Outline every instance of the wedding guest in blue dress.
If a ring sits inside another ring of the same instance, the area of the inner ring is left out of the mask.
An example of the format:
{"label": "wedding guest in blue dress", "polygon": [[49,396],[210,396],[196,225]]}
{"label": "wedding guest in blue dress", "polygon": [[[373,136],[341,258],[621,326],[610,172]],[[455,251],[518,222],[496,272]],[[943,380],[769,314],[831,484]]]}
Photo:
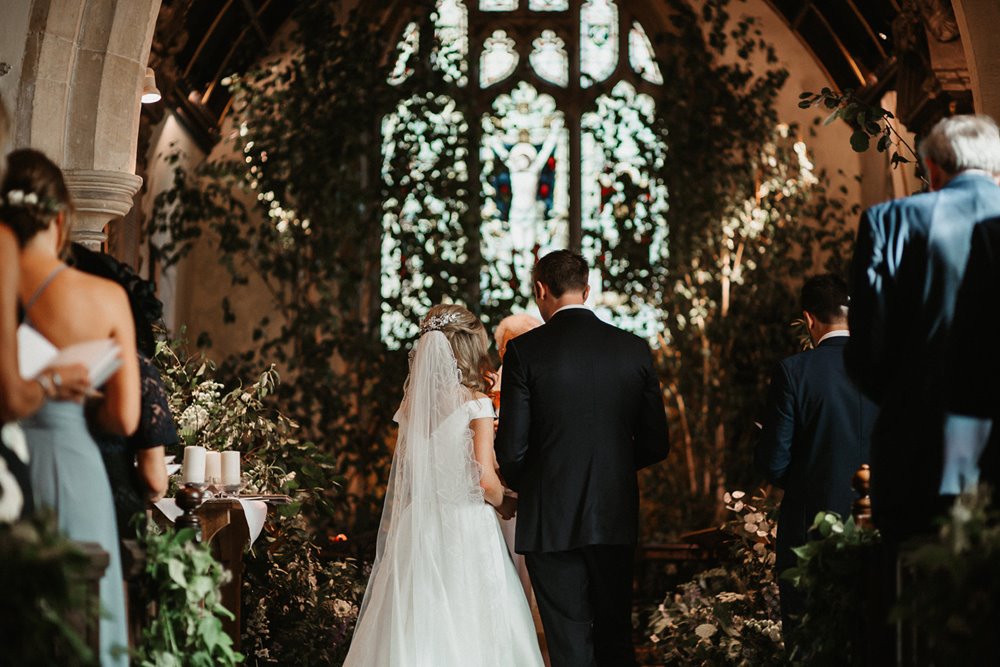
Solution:
{"label": "wedding guest in blue dress", "polygon": [[[48,397],[63,400],[81,399],[90,386],[85,367],[79,364],[46,369],[34,380],[24,380],[18,371],[18,351],[16,331],[18,326],[17,293],[19,281],[19,245],[16,236],[0,216],[0,430],[0,521],[11,521],[31,515],[33,508],[28,469],[28,453],[15,421],[38,410]],[[0,146],[5,143],[8,125],[8,117],[2,99],[0,99]]]}
{"label": "wedding guest in blue dress", "polygon": [[[102,396],[93,414],[104,430],[128,436],[136,429],[140,413],[139,378],[134,329],[126,295],[119,285],[66,267],[59,257],[65,244],[72,204],[60,169],[37,150],[17,150],[8,156],[8,170],[0,187],[0,216],[15,234],[21,247],[19,294],[26,322],[59,348],[87,341],[112,338],[121,350],[121,366],[101,388]],[[104,612],[100,622],[100,660],[103,667],[127,665],[127,619],[112,494],[97,445],[89,434],[82,404],[74,401],[48,401],[39,411],[22,422],[30,451],[30,476],[36,506],[52,508],[56,512],[60,529],[73,540],[98,543],[109,555],[109,565],[100,583],[100,602]]]}

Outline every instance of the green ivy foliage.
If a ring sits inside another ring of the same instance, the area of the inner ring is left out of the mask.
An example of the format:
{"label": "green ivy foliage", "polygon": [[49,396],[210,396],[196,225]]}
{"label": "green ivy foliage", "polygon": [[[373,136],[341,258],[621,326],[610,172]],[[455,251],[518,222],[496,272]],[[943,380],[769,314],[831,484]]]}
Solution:
{"label": "green ivy foliage", "polygon": [[[271,398],[300,426],[304,438],[316,442],[337,458],[338,467],[361,482],[352,502],[332,509],[340,514],[320,522],[342,524],[349,518],[363,529],[376,526],[381,493],[375,481],[386,478],[393,404],[406,373],[406,354],[387,351],[379,340],[377,303],[382,207],[378,158],[381,145],[379,118],[392,108],[383,61],[384,37],[377,26],[354,13],[341,24],[335,4],[316,0],[300,3],[293,15],[297,26],[289,41],[290,55],[233,80],[235,136],[232,144],[239,158],[205,162],[192,174],[175,155],[176,186],[158,199],[152,227],[172,239],[159,250],[166,265],[180,261],[196,243],[214,242],[235,286],[258,279],[271,298],[273,312],[258,322],[240,323],[251,328],[255,346],[220,366],[221,377],[244,377],[275,362],[286,379]],[[228,321],[234,320],[227,299],[222,302]]]}
{"label": "green ivy foliage", "polygon": [[984,486],[977,490],[958,497],[948,515],[942,518],[940,531],[936,538],[916,545],[902,553],[903,583],[894,618],[907,624],[918,641],[917,657],[922,664],[987,665],[997,661],[996,631],[1000,624],[1000,582],[996,575],[1000,568],[1000,512],[990,503],[991,493]]}
{"label": "green ivy foliage", "polygon": [[840,92],[824,87],[818,94],[807,91],[800,93],[799,108],[819,107],[830,111],[830,115],[825,119],[824,124],[828,125],[840,118],[854,128],[850,140],[851,148],[857,152],[865,152],[871,147],[873,138],[877,152],[889,152],[891,168],[896,168],[900,165],[919,161],[916,152],[896,130],[892,122],[894,115],[878,105],[869,103],[860,98],[854,90],[848,89]]}
{"label": "green ivy foliage", "polygon": [[[259,322],[240,323],[253,331],[255,346],[221,368],[234,377],[246,377],[250,369],[277,363],[285,379],[274,398],[310,439],[337,457],[339,468],[351,481],[349,499],[335,522],[350,522],[356,537],[374,534],[389,460],[393,413],[406,372],[406,353],[388,348],[379,340],[380,315],[385,308],[413,322],[424,304],[447,300],[468,304],[490,327],[522,301],[479,304],[479,183],[457,167],[477,146],[479,129],[462,92],[432,67],[430,49],[421,49],[408,79],[396,88],[388,85],[387,39],[378,16],[356,12],[340,23],[332,3],[308,0],[295,10],[296,26],[284,57],[233,80],[236,159],[208,162],[193,173],[178,169],[176,187],[159,198],[153,228],[173,239],[161,248],[165,263],[177,261],[204,235],[214,239],[236,285],[259,279],[274,302],[273,313]],[[669,195],[667,247],[651,252],[652,229],[627,205],[615,207],[618,244],[602,246],[604,288],[643,300],[663,315],[657,357],[675,446],[669,462],[644,474],[647,533],[659,537],[719,519],[725,486],[751,484],[750,452],[770,366],[797,347],[788,323],[796,314],[795,288],[809,273],[842,269],[854,217],[824,174],[804,175],[797,146],[800,130],[779,125],[774,101],[787,76],[755,20],[737,15],[740,0],[707,0],[696,11],[684,0],[666,0],[673,22],[659,40],[665,86],[641,91],[654,96],[657,112],[649,127],[668,152],[647,164],[650,181],[665,184]],[[418,266],[426,281],[380,299],[380,259],[384,225],[389,226],[406,275]],[[381,155],[381,121],[406,113],[394,130],[395,151]],[[430,40],[432,2],[420,0],[413,13],[422,17],[421,40]],[[426,145],[436,154],[428,169],[412,169]],[[447,111],[457,121],[441,130],[434,121]],[[383,165],[397,177],[384,183]],[[223,299],[223,312],[233,320],[230,304]]]}
{"label": "green ivy foliage", "polygon": [[13,523],[0,523],[0,588],[3,592],[3,603],[0,607],[0,626],[3,638],[2,654],[4,664],[40,667],[57,663],[69,667],[87,667],[97,664],[94,654],[66,619],[71,613],[80,621],[96,621],[98,611],[96,603],[89,609],[85,603],[85,591],[80,584],[89,565],[89,558],[58,530],[56,517],[48,513],[38,513],[34,517]]}
{"label": "green ivy foliage", "polygon": [[256,381],[224,391],[215,366],[201,354],[189,354],[181,341],[158,343],[156,356],[168,394],[168,401],[184,444],[199,444],[214,450],[239,449],[247,494],[288,494],[293,502],[272,508],[263,529],[252,550],[245,555],[242,588],[243,644],[249,665],[339,665],[345,655],[368,575],[352,560],[323,551],[336,545],[317,529],[318,518],[331,516],[340,499],[341,487],[332,456],[297,436],[298,426],[267,401],[281,384],[273,366],[259,375]]}
{"label": "green ivy foliage", "polygon": [[[876,529],[855,524],[853,516],[844,520],[834,512],[819,512],[810,530],[817,538],[792,549],[796,557],[796,566],[782,573],[804,596],[804,612],[789,633],[792,646],[790,657],[794,664],[832,667],[847,664],[861,664],[863,648],[861,640],[866,631],[863,626],[871,620],[870,606],[876,602],[871,583],[873,574],[882,574],[878,570],[880,535]],[[868,628],[874,634],[879,628]]]}
{"label": "green ivy foliage", "polygon": [[774,573],[777,503],[764,494],[749,499],[744,491],[735,491],[725,495],[726,509],[732,513],[721,529],[726,540],[728,558],[724,566],[711,568],[701,572],[669,594],[652,613],[647,628],[648,648],[661,663],[670,666],[778,667],[786,664],[778,605],[778,591]]}
{"label": "green ivy foliage", "polygon": [[315,543],[313,531],[303,516],[283,516],[272,519],[246,561],[243,589],[243,645],[249,665],[308,665],[316,667],[336,667],[342,664],[348,650],[367,582],[368,571],[352,559],[331,558]]}
{"label": "green ivy foliage", "polygon": [[136,661],[143,667],[230,667],[243,662],[243,655],[233,650],[232,640],[223,628],[221,618],[233,618],[232,613],[222,605],[220,588],[230,576],[215,559],[209,546],[195,541],[195,530],[190,528],[159,532],[151,523],[141,541],[147,556],[145,573],[148,592],[144,599],[156,600],[157,613],[143,630]]}
{"label": "green ivy foliage", "polygon": [[[826,271],[844,272],[858,211],[844,204],[847,188],[821,172],[810,175],[800,156],[798,142],[809,140],[799,128],[782,126],[774,102],[788,76],[754,18],[738,15],[741,2],[708,0],[696,11],[683,0],[668,0],[673,26],[659,40],[662,51],[671,54],[661,64],[666,85],[658,96],[656,126],[668,148],[667,159],[657,174],[669,190],[669,250],[665,271],[651,272],[663,284],[645,290],[663,296],[663,334],[657,356],[670,419],[673,450],[669,461],[644,473],[645,526],[650,535],[669,535],[679,527],[710,525],[719,519],[725,487],[755,484],[751,457],[770,369],[778,359],[798,350],[795,334],[788,324],[797,314],[797,288],[807,276]],[[641,264],[645,255],[633,247],[627,261]],[[610,285],[628,292],[628,283]]]}

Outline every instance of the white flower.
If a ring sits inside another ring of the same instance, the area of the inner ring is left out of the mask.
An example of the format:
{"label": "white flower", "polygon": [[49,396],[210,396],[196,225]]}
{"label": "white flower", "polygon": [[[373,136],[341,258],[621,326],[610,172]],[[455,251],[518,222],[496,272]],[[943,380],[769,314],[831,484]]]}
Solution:
{"label": "white flower", "polygon": [[335,599],[333,606],[333,612],[339,617],[346,617],[350,616],[354,606],[350,602],[340,599]]}
{"label": "white flower", "polygon": [[205,408],[199,405],[190,405],[184,411],[178,420],[179,425],[184,433],[192,435],[198,432],[208,424],[209,414]]}
{"label": "white flower", "polygon": [[703,623],[695,628],[695,634],[702,639],[708,639],[718,632],[716,626],[708,623]]}
{"label": "white flower", "polygon": [[31,192],[24,196],[24,203],[27,205],[37,205],[38,201],[38,197],[36,193]]}
{"label": "white flower", "polygon": [[3,425],[0,431],[0,438],[3,444],[19,458],[23,463],[28,464],[29,460],[29,453],[26,438],[23,431],[17,423],[10,422]]}
{"label": "white flower", "polygon": [[5,460],[0,457],[0,522],[14,522],[19,518],[23,507],[24,499],[20,486],[15,476],[9,471]]}
{"label": "white flower", "polygon": [[19,206],[23,204],[25,193],[21,190],[12,190],[7,193],[7,199],[8,203],[12,206]]}
{"label": "white flower", "polygon": [[955,503],[951,510],[951,515],[954,521],[959,524],[964,524],[969,522],[972,518],[972,513],[968,507],[960,503]]}

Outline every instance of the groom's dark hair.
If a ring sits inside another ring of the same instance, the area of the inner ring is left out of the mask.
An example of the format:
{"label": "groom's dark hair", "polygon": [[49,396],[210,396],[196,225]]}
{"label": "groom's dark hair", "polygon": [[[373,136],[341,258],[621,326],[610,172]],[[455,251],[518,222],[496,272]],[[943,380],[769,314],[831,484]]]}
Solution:
{"label": "groom's dark hair", "polygon": [[554,251],[539,259],[532,271],[532,283],[540,282],[546,286],[555,298],[559,298],[568,291],[582,291],[588,286],[589,267],[585,259],[579,254],[564,249]]}
{"label": "groom's dark hair", "polygon": [[811,314],[824,324],[832,324],[846,321],[849,301],[847,284],[842,277],[829,273],[811,277],[804,284],[801,293],[801,309]]}

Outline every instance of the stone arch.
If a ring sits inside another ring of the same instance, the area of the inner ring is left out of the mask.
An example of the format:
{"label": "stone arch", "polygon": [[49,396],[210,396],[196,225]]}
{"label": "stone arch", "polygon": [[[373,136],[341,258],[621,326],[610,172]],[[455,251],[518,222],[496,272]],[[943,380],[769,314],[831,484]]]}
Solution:
{"label": "stone arch", "polygon": [[79,211],[74,237],[95,246],[105,239],[104,228],[108,222],[127,213],[142,180],[134,174],[143,77],[161,0],[34,0],[30,6],[17,94],[15,117],[15,145],[37,147],[62,166]]}
{"label": "stone arch", "polygon": [[995,0],[953,0],[953,5],[961,36],[971,81],[974,105],[977,112],[988,114],[996,119],[1000,119],[1000,52],[996,47],[996,36],[1000,26],[1000,4]]}

